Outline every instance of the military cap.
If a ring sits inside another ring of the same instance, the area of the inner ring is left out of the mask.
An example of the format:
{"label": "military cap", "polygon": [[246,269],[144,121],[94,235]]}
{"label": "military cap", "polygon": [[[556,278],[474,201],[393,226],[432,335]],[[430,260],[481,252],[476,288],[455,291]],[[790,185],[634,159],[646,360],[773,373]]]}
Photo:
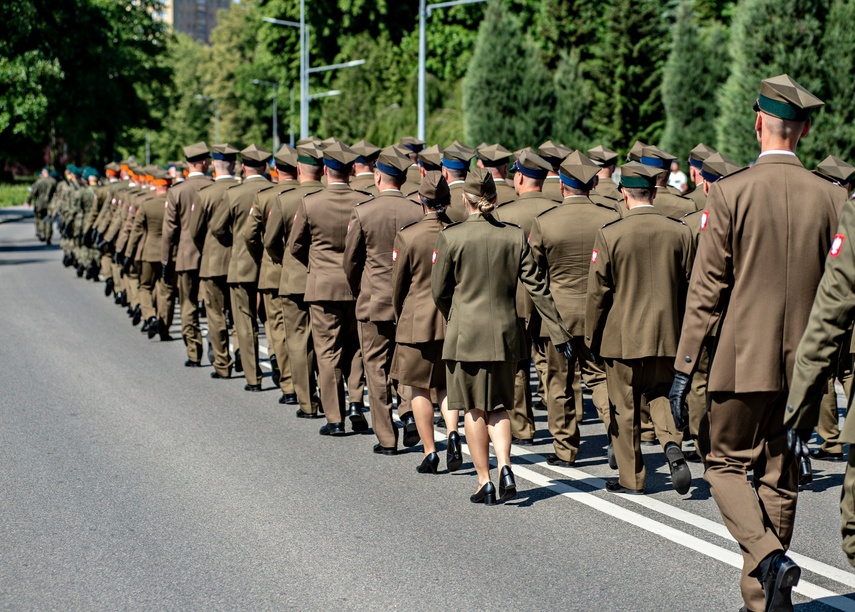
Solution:
{"label": "military cap", "polygon": [[107,176],[117,176],[121,170],[121,166],[115,162],[110,162],[105,168],[105,172]]}
{"label": "military cap", "polygon": [[489,170],[481,168],[474,168],[467,176],[463,187],[463,191],[471,196],[482,197],[491,200],[496,197],[496,189],[494,180]]}
{"label": "military cap", "polygon": [[425,142],[417,138],[411,137],[404,137],[400,139],[399,144],[406,149],[411,152],[417,153],[422,151],[425,147]]}
{"label": "military cap", "polygon": [[427,171],[436,170],[440,170],[443,162],[443,149],[438,145],[433,145],[423,150],[418,153],[418,164]]}
{"label": "military cap", "polygon": [[832,182],[842,185],[850,182],[855,171],[855,167],[835,156],[830,155],[818,164],[814,173]]}
{"label": "military cap", "polygon": [[328,167],[334,170],[344,171],[350,168],[358,156],[356,152],[345,144],[339,141],[323,148],[323,163]]}
{"label": "military cap", "polygon": [[306,142],[297,146],[297,162],[301,164],[316,166],[322,166],[323,152],[315,142]]}
{"label": "military cap", "polygon": [[742,169],[739,165],[719,153],[715,153],[703,161],[701,173],[705,181],[712,183],[737,171]]}
{"label": "military cap", "polygon": [[375,161],[380,154],[381,148],[365,140],[361,140],[350,147],[356,152],[358,156],[356,160],[357,162],[365,164]]}
{"label": "military cap", "polygon": [[208,158],[210,155],[208,147],[206,143],[202,141],[185,147],[184,146],[183,151],[186,161],[193,162],[201,161]]}
{"label": "military cap", "polygon": [[171,183],[172,179],[171,175],[165,170],[159,167],[155,167],[150,169],[150,171],[148,175],[155,185],[166,185]]}
{"label": "military cap", "polygon": [[265,166],[272,156],[272,154],[254,144],[251,144],[240,152],[243,164],[250,167],[258,167]]}
{"label": "military cap", "polygon": [[83,168],[73,165],[69,166],[69,167],[74,175],[79,177],[83,175]]}
{"label": "military cap", "polygon": [[522,153],[527,151],[527,152],[536,154],[535,150],[531,147],[526,147],[521,149],[520,149],[513,152],[513,156],[515,161],[519,160],[520,157]]}
{"label": "military cap", "polygon": [[442,161],[442,165],[447,168],[460,171],[468,170],[471,161],[475,155],[475,151],[469,147],[455,140],[452,144],[447,147],[443,152]]}
{"label": "military cap", "polygon": [[515,169],[524,176],[538,180],[544,180],[554,167],[548,162],[529,148],[523,149],[514,165]]}
{"label": "military cap", "polygon": [[276,167],[284,169],[292,169],[296,168],[297,162],[297,150],[293,148],[289,145],[285,143],[273,157]]}
{"label": "military cap", "polygon": [[538,146],[538,152],[540,156],[552,165],[552,170],[557,172],[563,160],[571,153],[571,149],[561,144],[553,143],[550,139]]}
{"label": "military cap", "polygon": [[420,183],[419,190],[420,196],[440,202],[446,202],[450,201],[450,193],[447,181],[443,176],[441,172],[437,170],[427,171]]}
{"label": "military cap", "polygon": [[88,180],[89,177],[93,176],[97,178],[100,176],[97,170],[90,166],[86,166],[83,170],[83,178]]}
{"label": "military cap", "polygon": [[326,139],[318,141],[319,146],[324,149],[330,146],[342,142],[334,137],[331,137]]}
{"label": "military cap", "polygon": [[399,179],[406,178],[407,173],[412,164],[411,161],[404,151],[394,146],[390,146],[379,152],[376,167],[380,172]]}
{"label": "military cap", "polygon": [[661,170],[638,162],[629,162],[621,166],[621,174],[620,183],[621,187],[630,188],[655,188],[658,176],[661,174]]}
{"label": "military cap", "polygon": [[627,154],[627,161],[631,161],[640,162],[641,160],[643,149],[648,145],[637,139]]}
{"label": "military cap", "polygon": [[574,151],[567,157],[561,165],[559,171],[559,176],[562,183],[568,187],[585,191],[590,191],[593,185],[595,179],[601,168],[589,158],[579,151]]}
{"label": "military cap", "polygon": [[297,142],[297,146],[309,144],[317,144],[321,142],[319,138],[312,136],[305,138],[301,139]]}
{"label": "military cap", "polygon": [[691,150],[690,152],[688,161],[691,166],[697,169],[701,169],[705,160],[716,153],[715,150],[702,143]]}
{"label": "military cap", "polygon": [[824,102],[809,92],[786,74],[762,80],[759,95],[753,106],[754,110],[762,112],[782,119],[802,122],[809,120],[813,110],[824,106]]}
{"label": "military cap", "polygon": [[602,145],[599,145],[588,150],[587,153],[588,158],[600,167],[615,165],[618,158],[618,153]]}
{"label": "military cap", "polygon": [[642,151],[642,155],[640,161],[642,164],[655,167],[664,170],[668,169],[673,161],[677,158],[677,157],[654,146],[645,146]]}
{"label": "military cap", "polygon": [[477,155],[485,167],[494,167],[507,165],[511,156],[511,152],[499,144],[478,146]]}
{"label": "military cap", "polygon": [[184,171],[188,169],[187,163],[185,162],[180,162],[180,161],[175,163],[175,168],[178,170]]}
{"label": "military cap", "polygon": [[[213,160],[228,161],[235,161],[239,152],[236,148],[226,143],[221,144],[215,144],[211,146]],[[178,163],[175,163],[176,168],[180,167]]]}

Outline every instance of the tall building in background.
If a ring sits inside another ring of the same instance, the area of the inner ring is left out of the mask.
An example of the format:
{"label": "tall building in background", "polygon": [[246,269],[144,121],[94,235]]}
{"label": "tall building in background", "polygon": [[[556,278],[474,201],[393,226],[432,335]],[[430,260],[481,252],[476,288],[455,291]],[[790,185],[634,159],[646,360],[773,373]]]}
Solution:
{"label": "tall building in background", "polygon": [[162,0],[163,8],[161,14],[164,21],[172,26],[175,31],[186,33],[197,40],[206,44],[210,42],[210,36],[212,31],[217,24],[217,12],[221,9],[229,9],[232,4],[233,0]]}

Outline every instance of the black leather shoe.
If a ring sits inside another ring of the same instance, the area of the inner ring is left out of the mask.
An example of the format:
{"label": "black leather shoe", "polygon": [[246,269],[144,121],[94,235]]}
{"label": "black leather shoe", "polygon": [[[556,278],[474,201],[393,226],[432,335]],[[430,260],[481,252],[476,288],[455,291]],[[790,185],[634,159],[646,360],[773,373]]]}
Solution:
{"label": "black leather shoe", "polygon": [[168,328],[164,322],[158,319],[157,324],[157,332],[161,341],[170,341],[173,339],[169,333]]}
{"label": "black leather shoe", "polygon": [[150,322],[149,320],[145,320],[140,330],[141,333],[147,333],[150,327]]}
{"label": "black leather shoe", "polygon": [[605,485],[605,489],[610,492],[615,493],[621,493],[633,495],[640,495],[645,494],[643,490],[632,489],[624,487],[620,485],[619,481],[607,481]]}
{"label": "black leather shoe", "polygon": [[275,355],[271,355],[269,360],[272,372],[272,379],[274,386],[278,387],[281,379],[281,372],[279,368],[277,359]]}
{"label": "black leather shoe", "polygon": [[763,580],[763,584],[765,596],[765,612],[791,612],[793,608],[791,592],[793,587],[797,585],[800,579],[801,569],[795,562],[783,553],[779,553],[773,560]]}
{"label": "black leather shoe", "polygon": [[395,448],[384,447],[378,443],[374,445],[373,450],[374,454],[380,454],[390,456],[397,455],[399,451]]}
{"label": "black leather shoe", "polygon": [[78,278],[82,278],[84,276],[85,270],[85,266],[82,264],[77,263],[79,264],[76,267],[76,274]]}
{"label": "black leather shoe", "polygon": [[363,413],[363,405],[358,403],[350,403],[347,410],[346,415],[350,420],[352,429],[355,432],[364,432],[369,428],[368,423]]}
{"label": "black leather shoe", "polygon": [[121,292],[116,292],[114,295],[114,303],[117,305],[121,305],[122,301],[122,294],[123,292],[119,291]]}
{"label": "black leather shoe", "polygon": [[86,280],[96,280],[98,277],[98,271],[99,271],[98,267],[93,264],[87,268],[85,276]]}
{"label": "black leather shoe", "polygon": [[236,373],[243,373],[243,366],[241,362],[240,353],[240,349],[235,350],[234,367]]}
{"label": "black leather shoe", "polygon": [[512,438],[512,444],[520,446],[529,447],[534,445],[534,439],[522,439]]}
{"label": "black leather shoe", "polygon": [[543,401],[544,400],[540,399],[532,405],[532,409],[534,410],[541,411],[547,411],[547,407]]}
{"label": "black leather shoe", "polygon": [[681,450],[677,444],[670,442],[665,449],[665,454],[668,461],[671,473],[672,485],[678,494],[685,495],[691,487],[692,475]]}
{"label": "black leather shoe", "polygon": [[830,453],[826,451],[821,448],[811,449],[809,452],[811,458],[817,460],[833,462],[841,462],[845,460],[842,452],[838,454],[836,453]]}
{"label": "black leather shoe", "polygon": [[614,470],[618,469],[616,458],[614,451],[613,443],[609,442],[607,450],[607,459],[609,467]]}
{"label": "black leather shoe", "polygon": [[230,370],[227,375],[222,375],[216,371],[212,372],[211,371],[210,377],[213,379],[228,379],[232,376]]}
{"label": "black leather shoe", "polygon": [[187,359],[184,364],[185,367],[196,368],[202,367],[200,361],[194,361],[190,359]]}
{"label": "black leather shoe", "polygon": [[245,391],[252,392],[260,392],[261,390],[261,385],[259,384],[246,384],[244,388]]}
{"label": "black leather shoe", "polygon": [[319,433],[320,435],[329,436],[341,436],[345,435],[344,423],[328,423],[320,428]]}
{"label": "black leather shoe", "polygon": [[436,452],[432,452],[424,458],[422,463],[416,468],[418,473],[429,473],[436,474],[439,462],[439,458]]}
{"label": "black leather shoe", "polygon": [[684,456],[686,461],[692,463],[702,463],[702,459],[698,453],[694,450],[688,452],[684,452]]}
{"label": "black leather shoe", "polygon": [[149,339],[153,339],[157,335],[158,331],[159,325],[158,319],[155,317],[151,317],[148,321],[148,326],[147,333]]}
{"label": "black leather shoe", "polygon": [[473,503],[483,503],[486,505],[496,505],[496,490],[492,482],[488,482],[479,489],[475,494],[470,496],[470,501]]}
{"label": "black leather shoe", "polygon": [[448,437],[446,460],[447,468],[449,472],[453,472],[461,468],[462,462],[461,442],[459,434],[455,431],[452,431]]}
{"label": "black leather shoe", "polygon": [[561,459],[555,454],[549,454],[546,458],[548,464],[552,466],[569,467],[575,467],[575,461],[566,461]]}
{"label": "black leather shoe", "polygon": [[208,342],[207,355],[210,364],[213,365],[215,361],[215,354],[211,342]]}
{"label": "black leather shoe", "polygon": [[307,413],[301,410],[303,409],[297,409],[296,414],[297,418],[308,419],[317,419],[322,417],[322,415],[317,413],[311,414],[313,413]]}
{"label": "black leather shoe", "polygon": [[132,326],[137,326],[141,322],[142,316],[141,308],[138,305],[134,310],[132,321]]}
{"label": "black leather shoe", "polygon": [[279,398],[279,403],[289,405],[297,405],[299,402],[296,394],[293,393],[289,394],[284,394]]}
{"label": "black leather shoe", "polygon": [[112,294],[114,286],[114,282],[112,278],[107,278],[105,283],[105,287],[104,291],[105,297],[109,297]]}
{"label": "black leather shoe", "polygon": [[120,303],[122,307],[127,307],[128,305],[128,301],[127,294],[124,290],[120,293],[121,299]]}
{"label": "black leather shoe", "polygon": [[127,313],[129,317],[132,317],[134,312],[134,307],[132,307],[129,303],[126,309],[126,313]]}
{"label": "black leather shoe", "polygon": [[505,465],[501,470],[499,480],[499,501],[507,501],[516,496],[517,490],[514,476],[510,466]]}
{"label": "black leather shoe", "polygon": [[402,442],[405,447],[410,448],[415,446],[420,442],[420,438],[415,420],[412,414],[406,414],[402,420],[404,433]]}

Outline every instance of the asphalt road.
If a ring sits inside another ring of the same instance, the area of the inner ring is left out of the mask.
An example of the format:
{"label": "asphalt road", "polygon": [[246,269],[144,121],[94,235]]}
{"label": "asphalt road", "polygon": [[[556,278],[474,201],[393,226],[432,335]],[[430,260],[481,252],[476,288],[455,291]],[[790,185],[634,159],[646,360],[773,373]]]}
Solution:
{"label": "asphalt road", "polygon": [[[726,532],[697,464],[693,490],[683,498],[670,489],[665,459],[658,449],[646,449],[649,496],[629,497],[603,492],[603,478],[613,476],[604,458],[605,432],[589,406],[580,459],[575,469],[551,468],[544,461],[551,449],[544,413],[538,413],[539,444],[531,449],[514,448],[515,471],[521,492],[511,503],[489,508],[468,503],[477,482],[468,456],[457,474],[417,475],[421,447],[395,457],[375,456],[373,434],[331,439],[316,435],[320,422],[295,419],[293,407],[282,406],[268,376],[259,395],[243,392],[244,380],[212,381],[209,368],[185,370],[183,343],[150,341],[131,326],[125,312],[103,296],[103,284],[83,281],[61,266],[59,249],[37,243],[30,220],[0,224],[0,608],[9,610],[228,609],[693,610],[734,612],[740,608],[738,548]],[[855,610],[855,577],[840,550],[838,504],[842,465],[815,462],[816,482],[801,495],[793,552],[804,569],[797,610]]]}

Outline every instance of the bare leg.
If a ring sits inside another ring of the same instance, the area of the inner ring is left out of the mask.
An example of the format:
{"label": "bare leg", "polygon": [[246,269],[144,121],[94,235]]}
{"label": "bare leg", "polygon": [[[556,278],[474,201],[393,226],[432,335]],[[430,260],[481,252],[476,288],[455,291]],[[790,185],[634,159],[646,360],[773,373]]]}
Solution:
{"label": "bare leg", "polygon": [[494,451],[497,458],[498,469],[510,464],[511,433],[510,422],[508,414],[506,410],[501,410],[488,413],[488,427],[489,437],[493,444]]}
{"label": "bare leg", "polygon": [[447,393],[446,389],[439,389],[434,391],[436,395],[437,402],[440,407],[440,411],[446,426],[447,434],[449,435],[453,432],[459,432],[459,410],[449,410],[447,406]]}
{"label": "bare leg", "polygon": [[[469,449],[478,478],[479,488],[490,481],[489,456],[489,441],[487,427],[483,411],[473,409],[465,412],[464,425],[466,438]],[[508,444],[510,444],[509,422],[505,424],[508,430]]]}
{"label": "bare leg", "polygon": [[423,444],[423,451],[426,456],[436,451],[434,437],[434,413],[433,404],[430,397],[430,390],[416,387],[411,387],[412,391],[411,401],[412,409],[418,431]]}

